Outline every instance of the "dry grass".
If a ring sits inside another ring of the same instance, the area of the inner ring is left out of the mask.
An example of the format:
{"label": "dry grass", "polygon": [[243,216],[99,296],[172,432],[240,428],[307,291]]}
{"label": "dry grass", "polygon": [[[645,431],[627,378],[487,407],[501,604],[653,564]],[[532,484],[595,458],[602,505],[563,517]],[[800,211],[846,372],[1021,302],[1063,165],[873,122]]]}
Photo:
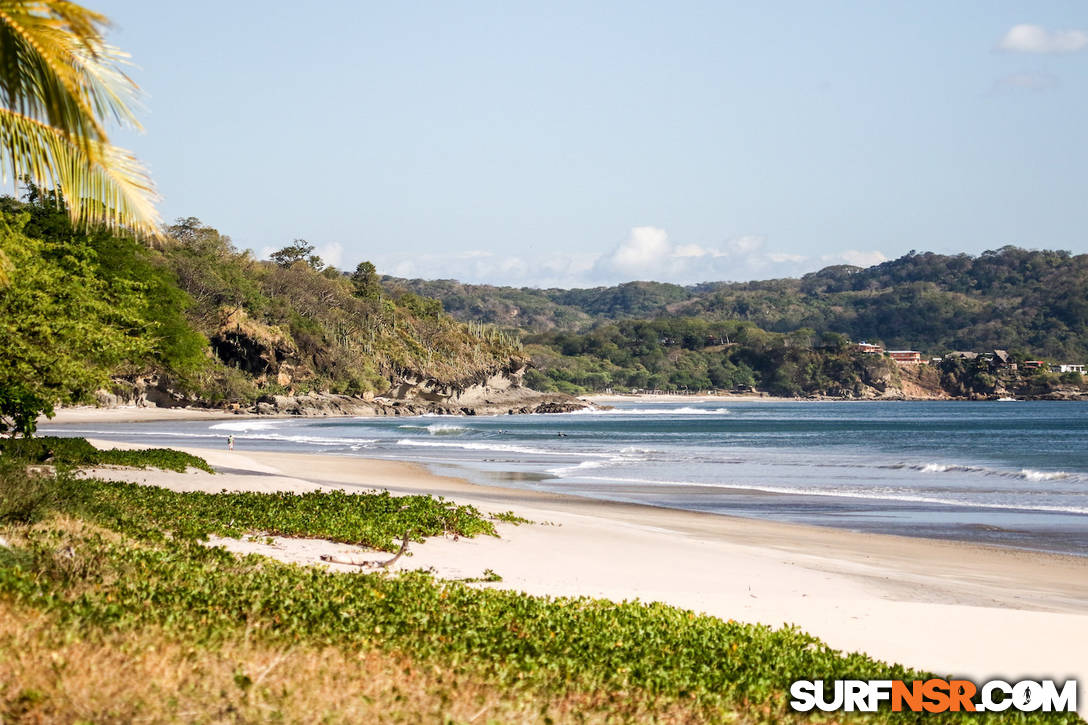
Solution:
{"label": "dry grass", "polygon": [[431,666],[419,666],[406,659],[382,652],[349,653],[334,647],[300,646],[282,650],[241,638],[213,650],[188,646],[156,630],[122,634],[62,628],[45,615],[0,604],[0,712],[4,722],[39,723],[105,722],[162,723],[242,723],[275,722],[372,723],[617,722],[693,722],[693,712],[674,706],[652,711],[625,693],[573,694],[548,698],[535,693],[504,690]]}

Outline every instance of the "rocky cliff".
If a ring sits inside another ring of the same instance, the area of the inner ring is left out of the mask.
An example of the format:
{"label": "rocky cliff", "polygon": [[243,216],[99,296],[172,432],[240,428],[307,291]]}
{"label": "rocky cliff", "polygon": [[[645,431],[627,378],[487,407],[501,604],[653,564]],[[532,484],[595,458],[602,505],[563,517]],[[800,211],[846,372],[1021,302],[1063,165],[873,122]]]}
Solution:
{"label": "rocky cliff", "polygon": [[[401,374],[388,390],[379,395],[354,396],[315,392],[292,395],[264,395],[250,406],[236,404],[227,407],[240,413],[307,416],[405,416],[429,413],[452,415],[483,415],[569,412],[593,407],[588,403],[561,393],[543,393],[526,388],[522,383],[525,367],[520,361],[512,361],[504,367],[460,381],[443,381],[407,373]],[[117,380],[113,392],[99,391],[96,398],[101,406],[134,405],[154,407],[214,407],[198,399],[190,398],[172,389],[168,380],[155,376],[130,380]]]}
{"label": "rocky cliff", "polygon": [[378,396],[356,397],[318,393],[296,396],[267,396],[259,400],[253,411],[264,414],[283,414],[309,416],[336,415],[417,415],[427,413],[454,415],[483,415],[569,412],[590,407],[587,403],[567,395],[534,391],[522,385],[524,366],[518,365],[499,370],[474,380],[448,382],[406,374],[386,392]]}

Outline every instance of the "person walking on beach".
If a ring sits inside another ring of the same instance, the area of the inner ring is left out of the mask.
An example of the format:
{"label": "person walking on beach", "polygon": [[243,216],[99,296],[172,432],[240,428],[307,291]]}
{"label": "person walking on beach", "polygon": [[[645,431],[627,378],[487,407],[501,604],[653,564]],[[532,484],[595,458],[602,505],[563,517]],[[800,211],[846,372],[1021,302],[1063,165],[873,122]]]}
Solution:
{"label": "person walking on beach", "polygon": [[228,450],[233,452],[234,448],[234,436],[229,434],[228,439]]}

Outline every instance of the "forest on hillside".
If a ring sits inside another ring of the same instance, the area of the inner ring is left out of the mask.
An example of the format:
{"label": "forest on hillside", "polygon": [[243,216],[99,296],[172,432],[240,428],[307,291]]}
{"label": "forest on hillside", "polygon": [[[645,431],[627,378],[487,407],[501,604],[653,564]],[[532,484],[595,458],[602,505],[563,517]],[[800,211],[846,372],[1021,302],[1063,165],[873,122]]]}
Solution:
{"label": "forest on hillside", "polygon": [[757,389],[779,396],[822,395],[841,397],[862,397],[869,388],[883,389],[899,384],[897,365],[886,357],[858,354],[841,334],[806,331],[784,334],[765,331],[750,323],[737,321],[709,321],[687,317],[648,320],[627,320],[605,324],[584,332],[553,331],[528,337],[526,349],[535,364],[526,377],[528,383],[540,389],[552,389],[573,394],[596,391],[657,390],[671,392],[694,392],[714,389],[731,392],[748,392]]}
{"label": "forest on hillside", "polygon": [[493,328],[462,324],[443,312],[441,303],[406,291],[392,295],[383,288],[372,264],[364,262],[350,275],[324,263],[304,240],[294,240],[265,262],[235,248],[227,236],[191,217],[166,227],[162,239],[150,246],[130,235],[74,228],[61,198],[30,185],[24,200],[0,197],[0,246],[7,283],[0,287],[0,335],[5,350],[0,359],[0,432],[33,430],[35,417],[57,405],[93,402],[97,391],[110,390],[123,396],[137,388],[154,393],[159,403],[208,405],[247,404],[262,396],[318,391],[358,395],[384,391],[405,376],[432,378],[457,386],[522,362],[518,341]]}
{"label": "forest on hillside", "polygon": [[[405,379],[433,380],[456,389],[530,364],[524,382],[534,390],[572,394],[605,390],[762,390],[774,395],[868,396],[901,384],[899,368],[885,357],[861,355],[849,342],[863,339],[940,355],[955,350],[1008,349],[1015,360],[1039,357],[1081,362],[1088,358],[1088,256],[1007,248],[975,257],[914,254],[870,268],[831,267],[798,279],[682,286],[643,282],[581,290],[516,289],[382,278],[368,261],[349,272],[324,263],[305,240],[292,240],[265,261],[234,247],[229,237],[193,218],[177,219],[152,246],[124,234],[75,228],[56,194],[30,186],[24,199],[0,198],[0,246],[9,283],[0,290],[0,330],[6,349],[0,363],[0,423],[6,431],[30,428],[38,413],[57,405],[92,401],[104,389],[128,399],[140,394],[159,404],[224,406],[312,392],[365,396],[386,391]],[[992,395],[1004,384],[982,365],[943,370],[938,384],[954,395]],[[1035,377],[1025,390],[1037,395],[1081,380]]]}
{"label": "forest on hillside", "polygon": [[1022,365],[1026,358],[1011,354],[1003,361],[991,353],[974,356],[948,355],[934,363],[901,365],[885,355],[867,353],[838,333],[802,329],[786,333],[766,331],[747,321],[717,321],[691,317],[672,317],[647,320],[624,320],[601,324],[582,332],[551,331],[527,336],[525,349],[534,364],[525,380],[536,389],[569,393],[653,391],[688,393],[713,390],[724,393],[760,391],[774,396],[856,398],[892,396],[987,398],[1015,395],[1030,397],[1079,397],[1088,387],[1080,372]]}
{"label": "forest on hillside", "polygon": [[431,281],[384,278],[386,286],[436,298],[454,316],[537,333],[552,331],[582,331],[619,320],[695,317],[709,321],[743,320],[771,332],[788,333],[807,329],[817,334],[834,332],[855,340],[879,342],[890,348],[908,348],[936,354],[956,350],[1007,349],[1025,355],[1067,361],[1088,361],[1088,255],[1073,255],[1064,251],[1037,251],[1008,246],[976,256],[914,253],[868,268],[835,265],[799,278],[683,286],[652,282],[632,282],[610,287],[569,290],[464,285],[450,280]]}

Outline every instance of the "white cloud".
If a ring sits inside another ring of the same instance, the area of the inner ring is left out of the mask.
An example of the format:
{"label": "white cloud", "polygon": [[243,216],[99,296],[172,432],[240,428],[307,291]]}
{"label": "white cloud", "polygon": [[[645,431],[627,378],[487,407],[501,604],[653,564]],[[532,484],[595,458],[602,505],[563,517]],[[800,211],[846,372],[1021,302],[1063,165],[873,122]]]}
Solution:
{"label": "white cloud", "polygon": [[653,227],[646,226],[633,228],[628,239],[619,245],[608,258],[608,262],[616,271],[637,273],[650,265],[654,265],[664,257],[674,253],[674,249],[670,244],[665,230]]}
{"label": "white cloud", "polygon": [[743,235],[745,236],[735,237],[726,241],[724,254],[751,254],[760,251],[765,244],[766,238],[761,235]]}
{"label": "white cloud", "polygon": [[465,252],[418,254],[407,257],[384,255],[373,260],[380,273],[406,278],[441,279],[455,279],[468,283],[542,287],[570,287],[578,281],[587,279],[587,272],[594,265],[596,254],[554,255],[531,258],[513,255],[501,256],[487,251],[473,250]]}
{"label": "white cloud", "polygon": [[627,237],[608,253],[533,257],[517,255],[501,255],[480,251],[407,256],[391,255],[373,260],[381,273],[410,278],[454,278],[463,282],[536,287],[587,287],[639,280],[649,280],[687,284],[709,281],[738,281],[795,276],[830,265],[843,264],[867,266],[887,260],[880,251],[851,250],[819,256],[812,256],[768,250],[766,237],[759,235],[736,236],[716,245],[673,243],[664,229],[648,226],[632,228]]}
{"label": "white cloud", "polygon": [[1088,32],[1079,29],[1057,30],[1047,30],[1041,26],[1029,24],[1020,24],[1011,28],[998,43],[998,49],[1014,52],[1053,54],[1077,52],[1088,47]]}
{"label": "white cloud", "polygon": [[847,250],[834,255],[824,255],[820,257],[820,262],[825,265],[847,264],[860,267],[869,267],[889,260],[882,252],[875,250]]}
{"label": "white cloud", "polygon": [[326,264],[335,267],[339,267],[343,256],[343,247],[340,243],[334,242],[325,245],[317,246],[314,253],[321,257],[322,261]]}

